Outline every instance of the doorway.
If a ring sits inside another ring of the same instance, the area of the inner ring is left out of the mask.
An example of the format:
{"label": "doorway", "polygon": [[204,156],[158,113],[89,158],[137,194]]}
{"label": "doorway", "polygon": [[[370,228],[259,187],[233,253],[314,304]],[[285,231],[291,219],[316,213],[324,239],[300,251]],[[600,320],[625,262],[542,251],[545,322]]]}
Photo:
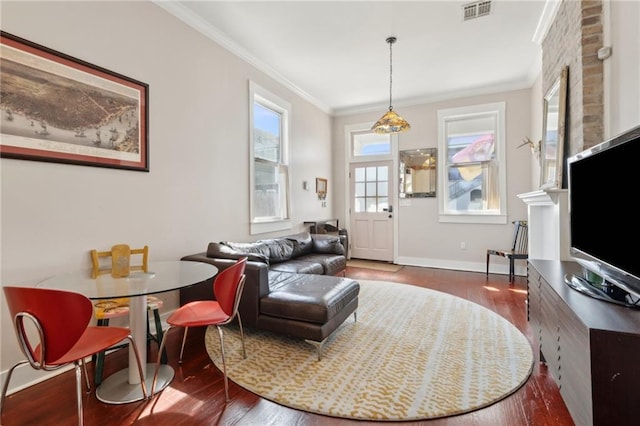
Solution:
{"label": "doorway", "polygon": [[394,212],[392,203],[395,198],[395,175],[392,160],[352,163],[350,167],[350,204],[351,254],[352,258],[392,262],[394,253],[393,238],[394,223],[393,218]]}

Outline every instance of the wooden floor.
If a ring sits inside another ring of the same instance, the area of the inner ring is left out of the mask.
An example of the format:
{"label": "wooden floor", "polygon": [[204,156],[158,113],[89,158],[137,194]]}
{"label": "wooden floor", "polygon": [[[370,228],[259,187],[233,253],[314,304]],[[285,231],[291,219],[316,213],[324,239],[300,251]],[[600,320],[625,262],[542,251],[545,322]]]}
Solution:
{"label": "wooden floor", "polygon": [[[222,374],[212,363],[205,350],[203,338],[205,329],[190,330],[182,366],[177,363],[182,332],[173,330],[168,341],[169,363],[177,370],[172,384],[156,397],[148,401],[122,405],[109,405],[97,401],[94,393],[84,396],[84,411],[85,425],[124,425],[129,424],[162,426],[193,425],[370,425],[377,422],[352,421],[311,414],[284,407],[259,397],[230,382],[230,402],[225,404]],[[490,275],[488,279],[483,274],[414,267],[404,267],[397,272],[386,272],[377,270],[347,267],[347,276],[356,279],[380,280],[411,284],[446,292],[469,300],[491,309],[509,320],[531,340],[532,336],[526,315],[526,277],[518,277],[512,286],[505,275]],[[544,366],[539,365],[537,349],[536,360],[532,374],[527,383],[510,396],[486,408],[462,415],[422,422],[377,423],[381,426],[394,424],[439,426],[444,425],[554,425],[574,425],[561,398],[557,387]],[[75,375],[71,371],[9,396],[3,408],[2,425],[77,425],[75,397]],[[125,367],[127,362],[127,348],[108,355],[105,365],[106,375]],[[149,360],[155,360],[156,350],[153,344]]]}

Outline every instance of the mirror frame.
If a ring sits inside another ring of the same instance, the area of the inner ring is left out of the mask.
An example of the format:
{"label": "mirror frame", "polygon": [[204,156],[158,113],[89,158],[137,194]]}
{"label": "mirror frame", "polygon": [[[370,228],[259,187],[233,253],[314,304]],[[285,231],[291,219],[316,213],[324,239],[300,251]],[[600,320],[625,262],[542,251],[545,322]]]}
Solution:
{"label": "mirror frame", "polygon": [[[437,179],[437,148],[426,148],[422,149],[404,150],[399,152],[399,170],[400,176],[399,198],[415,198],[436,197]],[[421,166],[417,169],[428,172],[428,184],[429,188],[425,191],[418,192],[414,192],[412,186],[407,177],[407,169],[416,169],[412,164],[418,162]],[[424,166],[425,160],[430,164]]]}
{"label": "mirror frame", "polygon": [[[560,77],[555,82],[544,97],[543,102],[543,128],[540,155],[541,170],[540,175],[540,189],[558,189],[562,188],[564,157],[564,151],[566,127],[566,111],[568,76],[568,65],[562,69]],[[548,132],[555,130],[557,135],[555,142],[555,151],[548,136]],[[549,127],[555,122],[557,124],[553,129]]]}

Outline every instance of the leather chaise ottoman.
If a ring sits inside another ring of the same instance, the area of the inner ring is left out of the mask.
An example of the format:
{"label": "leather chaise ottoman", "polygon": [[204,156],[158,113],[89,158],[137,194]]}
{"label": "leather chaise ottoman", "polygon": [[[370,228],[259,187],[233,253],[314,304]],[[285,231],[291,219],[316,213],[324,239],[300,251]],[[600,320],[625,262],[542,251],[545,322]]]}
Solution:
{"label": "leather chaise ottoman", "polygon": [[353,313],[355,322],[357,319],[358,296],[360,288],[359,283],[352,279],[341,277],[319,275],[283,273],[276,271],[270,271],[269,276],[270,292],[260,299],[260,308],[261,314],[258,320],[258,327],[262,329],[302,338],[316,346],[319,360],[321,358],[322,348],[328,337]]}

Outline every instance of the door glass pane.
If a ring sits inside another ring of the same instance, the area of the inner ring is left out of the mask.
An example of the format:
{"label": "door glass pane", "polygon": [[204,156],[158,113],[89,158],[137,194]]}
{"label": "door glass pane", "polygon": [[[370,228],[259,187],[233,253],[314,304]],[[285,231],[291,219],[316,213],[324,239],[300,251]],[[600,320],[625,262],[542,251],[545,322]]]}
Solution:
{"label": "door glass pane", "polygon": [[379,199],[378,197],[378,212],[382,212],[386,210],[384,209],[388,209],[388,198],[384,197],[380,197]]}
{"label": "door glass pane", "polygon": [[374,197],[367,197],[366,200],[366,211],[369,212],[376,212],[377,210],[377,199]]}
{"label": "door glass pane", "polygon": [[382,166],[377,168],[378,176],[377,174],[377,179],[380,181],[388,181],[388,167],[386,166]]}
{"label": "door glass pane", "polygon": [[366,180],[369,181],[375,181],[376,179],[376,172],[377,168],[375,167],[367,167],[366,170]]}
{"label": "door glass pane", "polygon": [[360,168],[360,167],[355,169],[355,181],[357,182],[361,182],[365,181],[365,168]]}
{"label": "door glass pane", "polygon": [[365,202],[364,198],[356,198],[355,200],[355,204],[354,208],[356,213],[360,213],[365,212]]}
{"label": "door glass pane", "polygon": [[385,197],[389,195],[388,192],[388,182],[384,181],[386,182],[379,182],[377,185],[377,192],[378,196],[385,196]]}
{"label": "door glass pane", "polygon": [[367,182],[366,187],[366,195],[369,196],[376,196],[377,192],[376,190],[377,184],[374,182]]}
{"label": "door glass pane", "polygon": [[365,183],[355,183],[355,196],[357,197],[361,197],[366,195],[365,192]]}

